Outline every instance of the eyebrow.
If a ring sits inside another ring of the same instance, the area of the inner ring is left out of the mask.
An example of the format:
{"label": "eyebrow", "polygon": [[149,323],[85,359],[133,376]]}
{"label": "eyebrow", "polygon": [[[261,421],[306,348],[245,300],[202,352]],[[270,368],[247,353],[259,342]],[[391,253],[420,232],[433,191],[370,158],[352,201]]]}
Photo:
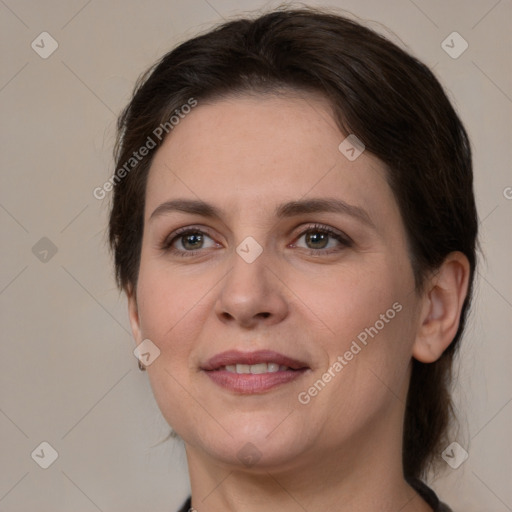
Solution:
{"label": "eyebrow", "polygon": [[[275,214],[279,219],[292,217],[304,214],[318,213],[327,212],[348,215],[357,219],[369,226],[375,228],[375,225],[368,214],[365,210],[357,206],[349,204],[339,199],[329,198],[318,198],[314,199],[292,201],[279,205],[275,210]],[[200,200],[182,199],[175,199],[160,204],[150,215],[149,220],[175,211],[198,215],[209,218],[222,218],[222,210],[210,204]]]}

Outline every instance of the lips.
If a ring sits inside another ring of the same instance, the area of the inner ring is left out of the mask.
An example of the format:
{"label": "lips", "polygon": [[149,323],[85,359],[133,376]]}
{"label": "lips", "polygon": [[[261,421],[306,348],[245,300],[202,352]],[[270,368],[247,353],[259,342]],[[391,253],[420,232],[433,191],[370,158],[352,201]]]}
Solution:
{"label": "lips", "polygon": [[201,368],[212,381],[223,388],[239,394],[257,394],[265,392],[273,388],[293,381],[301,377],[309,368],[305,362],[295,359],[273,351],[263,350],[252,352],[242,352],[234,350],[218,354],[207,361]]}
{"label": "lips", "polygon": [[298,370],[308,368],[306,363],[273,351],[267,350],[262,350],[251,352],[242,352],[235,350],[231,350],[216,355],[207,361],[202,367],[203,370],[208,371],[220,370],[223,367],[237,365],[257,365],[263,363],[270,364],[276,364],[279,366],[284,366],[292,370]]}

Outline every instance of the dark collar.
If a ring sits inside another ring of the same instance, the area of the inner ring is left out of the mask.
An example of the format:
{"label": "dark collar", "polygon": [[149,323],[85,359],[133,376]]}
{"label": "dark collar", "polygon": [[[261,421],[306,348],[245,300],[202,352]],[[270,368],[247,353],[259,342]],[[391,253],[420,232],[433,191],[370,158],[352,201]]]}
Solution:
{"label": "dark collar", "polygon": [[[421,481],[417,479],[407,481],[409,484],[418,493],[433,510],[433,512],[453,512],[448,506],[441,502],[439,500],[437,496],[432,489],[431,489]],[[191,498],[189,497],[178,512],[194,512],[191,509]]]}

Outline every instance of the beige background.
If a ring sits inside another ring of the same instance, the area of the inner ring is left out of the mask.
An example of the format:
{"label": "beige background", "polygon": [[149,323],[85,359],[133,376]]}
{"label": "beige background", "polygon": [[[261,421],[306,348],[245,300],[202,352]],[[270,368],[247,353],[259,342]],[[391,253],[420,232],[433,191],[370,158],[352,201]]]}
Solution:
{"label": "beige background", "polygon": [[[116,116],[127,101],[134,81],[142,71],[176,43],[242,11],[278,4],[258,0],[239,2],[233,0],[71,1],[0,0],[0,31],[2,42],[2,65],[0,69],[0,105],[2,120],[0,219],[2,234],[2,260],[0,279],[2,350],[0,378],[0,511],[105,511],[140,512],[175,511],[189,491],[185,457],[179,443],[153,447],[169,430],[153,401],[146,374],[138,371],[127,320],[125,301],[115,288],[104,236],[109,200],[96,200],[91,193],[114,171],[111,156]],[[457,512],[504,512],[512,510],[512,449],[510,440],[512,412],[510,320],[512,314],[511,243],[512,197],[511,150],[512,76],[510,64],[512,4],[511,0],[446,1],[398,0],[341,0],[330,3],[368,21],[373,28],[389,27],[393,39],[433,67],[455,103],[472,137],[482,246],[486,256],[479,269],[474,311],[464,346],[455,395],[462,414],[462,428],[455,440],[469,452],[469,458],[457,471],[450,468],[433,485]],[[450,58],[440,43],[455,30],[470,44],[458,59]],[[30,455],[45,440],[58,452],[58,459],[47,469],[42,469]],[[44,30],[58,42],[58,49],[44,60],[30,46]],[[37,242],[46,236],[58,250],[52,257],[47,241]]]}

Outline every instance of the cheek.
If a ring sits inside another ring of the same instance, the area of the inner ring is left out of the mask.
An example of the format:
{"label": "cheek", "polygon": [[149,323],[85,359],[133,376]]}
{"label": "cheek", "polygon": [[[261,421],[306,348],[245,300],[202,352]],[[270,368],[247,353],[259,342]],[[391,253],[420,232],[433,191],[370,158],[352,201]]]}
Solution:
{"label": "cheek", "polygon": [[333,294],[333,301],[325,301],[319,310],[332,332],[320,339],[328,361],[305,385],[303,391],[311,401],[307,406],[311,421],[316,420],[326,437],[337,440],[350,437],[373,424],[386,421],[389,415],[396,414],[396,407],[405,402],[407,389],[414,331],[414,308],[410,301],[411,296],[403,293],[397,287],[393,288],[384,280],[381,287],[367,287],[360,282],[358,287],[342,289]]}
{"label": "cheek", "polygon": [[160,349],[160,356],[146,369],[155,399],[165,419],[178,431],[185,429],[181,423],[185,417],[195,422],[194,417],[199,421],[202,412],[196,410],[196,402],[191,398],[190,373],[190,357],[205,321],[206,310],[203,303],[208,297],[208,285],[204,278],[200,280],[161,268],[156,264],[145,264],[142,260],[137,291],[139,318],[142,336],[151,340]]}
{"label": "cheek", "polygon": [[186,332],[193,333],[195,329],[200,329],[200,324],[195,320],[190,320],[203,311],[202,304],[207,300],[209,291],[214,287],[215,282],[204,275],[187,275],[186,271],[166,266],[158,261],[150,260],[146,261],[142,257],[137,292],[140,322],[143,335],[151,339],[151,335],[161,343],[174,343],[178,332],[182,332],[186,325]]}
{"label": "cheek", "polygon": [[389,388],[398,394],[402,389],[411,357],[416,321],[414,281],[411,273],[405,265],[397,269],[397,265],[381,255],[375,258],[372,265],[365,264],[360,267],[342,268],[327,277],[317,276],[314,280],[294,279],[294,291],[301,297],[305,297],[304,314],[310,308],[319,320],[317,331],[326,333],[317,339],[327,357],[328,363],[318,371],[330,371],[337,377],[332,379],[333,385],[329,384],[330,392],[324,393],[325,407],[329,406],[329,402],[340,405],[339,401],[328,395],[344,396],[343,409],[353,407],[353,412],[359,409],[358,403],[365,403],[370,408],[386,401]]}
{"label": "cheek", "polygon": [[207,313],[206,306],[213,283],[205,277],[191,276],[173,269],[163,267],[161,263],[142,259],[141,264],[137,292],[140,327],[142,336],[151,340],[160,349],[160,355],[149,368],[148,375],[162,383],[163,386],[174,388],[179,385],[170,378],[169,373],[183,383],[189,380],[190,355],[205,323]]}
{"label": "cheek", "polygon": [[397,275],[396,269],[375,257],[372,265],[364,262],[355,265],[351,263],[328,272],[320,272],[313,276],[300,275],[290,276],[294,292],[302,301],[305,313],[309,308],[318,320],[318,325],[331,334],[336,349],[342,348],[359,333],[372,326],[377,322],[380,328],[383,321],[379,316],[390,310],[384,321],[390,317],[390,322],[385,323],[386,328],[393,323],[396,315],[393,304],[404,301],[409,289],[407,275]]}

